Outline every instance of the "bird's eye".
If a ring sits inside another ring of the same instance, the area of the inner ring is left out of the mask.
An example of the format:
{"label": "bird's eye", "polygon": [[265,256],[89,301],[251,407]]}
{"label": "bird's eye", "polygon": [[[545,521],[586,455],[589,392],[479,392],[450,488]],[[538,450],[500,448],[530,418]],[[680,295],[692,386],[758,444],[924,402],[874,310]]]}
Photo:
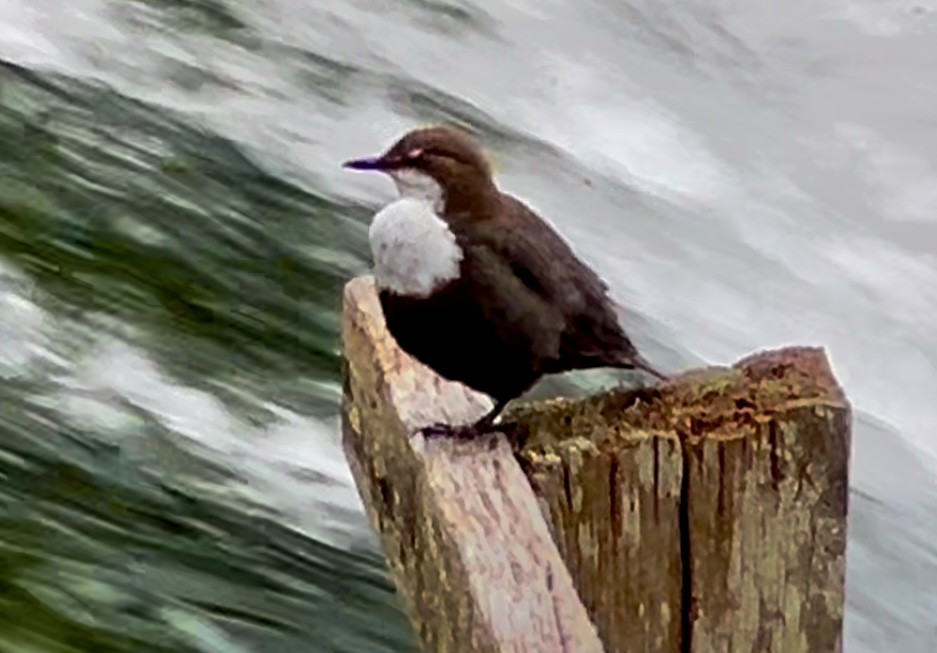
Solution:
{"label": "bird's eye", "polygon": [[423,155],[424,152],[422,148],[415,148],[406,153],[406,157],[408,160],[413,161],[420,159]]}

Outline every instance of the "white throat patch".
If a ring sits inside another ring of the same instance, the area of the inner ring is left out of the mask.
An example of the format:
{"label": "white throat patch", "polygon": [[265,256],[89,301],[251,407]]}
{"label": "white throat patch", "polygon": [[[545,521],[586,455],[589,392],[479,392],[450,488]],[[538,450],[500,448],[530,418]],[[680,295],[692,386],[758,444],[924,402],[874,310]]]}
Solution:
{"label": "white throat patch", "polygon": [[401,169],[390,172],[390,174],[402,198],[408,198],[421,199],[433,208],[435,213],[440,213],[443,209],[444,192],[439,183],[431,176],[412,169]]}
{"label": "white throat patch", "polygon": [[443,190],[432,177],[412,170],[401,170],[392,174],[401,197],[383,208],[375,215],[369,228],[369,238],[378,286],[411,297],[426,297],[443,284],[458,277],[463,253],[447,224],[437,213],[442,210]]}

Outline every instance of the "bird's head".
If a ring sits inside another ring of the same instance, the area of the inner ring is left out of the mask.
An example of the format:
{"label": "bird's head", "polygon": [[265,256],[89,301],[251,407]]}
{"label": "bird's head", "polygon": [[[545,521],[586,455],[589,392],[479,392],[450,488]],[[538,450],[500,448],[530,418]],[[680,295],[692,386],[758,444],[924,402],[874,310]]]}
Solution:
{"label": "bird's head", "polygon": [[353,160],[343,163],[344,167],[356,170],[379,171],[391,176],[402,196],[420,197],[433,202],[443,202],[448,205],[465,203],[489,193],[493,186],[491,166],[483,151],[465,132],[449,126],[436,126],[413,130],[405,134],[380,156]]}

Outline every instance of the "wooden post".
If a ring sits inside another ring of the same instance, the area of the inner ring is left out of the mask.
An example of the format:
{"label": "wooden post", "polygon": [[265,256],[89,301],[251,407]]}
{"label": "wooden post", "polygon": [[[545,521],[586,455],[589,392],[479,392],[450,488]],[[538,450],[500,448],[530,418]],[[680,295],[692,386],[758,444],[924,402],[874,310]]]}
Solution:
{"label": "wooden post", "polygon": [[[463,422],[484,412],[479,395],[444,381],[399,351],[386,331],[369,279],[358,279],[346,289],[345,348],[349,369],[345,398],[345,447],[375,527],[383,534],[385,550],[427,651],[532,650],[596,651],[579,602],[571,592],[566,570],[608,653],[840,652],[842,647],[848,472],[852,412],[820,348],[789,348],[748,357],[730,368],[695,370],[658,387],[640,391],[609,391],[584,399],[540,402],[513,407],[504,418],[519,422],[528,439],[515,454],[530,483],[518,474],[502,436],[479,443],[432,443],[423,450],[402,434],[408,428],[440,418]],[[543,540],[538,504],[565,564],[558,570],[552,547]],[[512,649],[524,629],[540,648]],[[587,641],[562,648],[560,640],[575,630]],[[498,603],[537,617],[505,617]],[[566,607],[550,622],[549,605]],[[537,573],[553,575],[552,592]],[[464,633],[481,633],[473,645]],[[492,569],[520,569],[512,575]]]}
{"label": "wooden post", "polygon": [[603,653],[602,644],[580,601],[528,482],[502,435],[475,442],[457,442],[410,436],[418,426],[441,420],[465,421],[481,416],[488,407],[482,397],[455,383],[445,381],[401,352],[386,331],[371,279],[355,279],[346,286],[343,331],[346,371],[343,411],[344,448],[372,524],[381,535],[391,570],[426,652],[458,652]]}
{"label": "wooden post", "polygon": [[851,410],[820,349],[790,348],[749,357],[730,368],[699,369],[645,392],[607,392],[583,400],[546,402],[519,407],[505,416],[523,422],[532,436],[519,453],[583,600],[608,651],[723,653],[737,651],[796,653],[841,651],[844,601],[845,550]]}

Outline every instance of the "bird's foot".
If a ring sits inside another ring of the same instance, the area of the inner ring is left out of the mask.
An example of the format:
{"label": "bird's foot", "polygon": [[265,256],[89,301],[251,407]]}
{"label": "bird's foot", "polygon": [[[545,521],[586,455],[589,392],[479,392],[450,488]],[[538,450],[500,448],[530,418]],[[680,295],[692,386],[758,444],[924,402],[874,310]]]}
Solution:
{"label": "bird's foot", "polygon": [[504,424],[496,424],[488,420],[480,420],[472,424],[455,425],[443,423],[435,423],[424,427],[418,430],[419,434],[428,439],[435,438],[444,438],[460,440],[472,440],[499,431],[511,439],[517,429],[517,425],[512,423]]}
{"label": "bird's foot", "polygon": [[418,430],[418,433],[428,439],[436,439],[445,438],[465,440],[470,439],[475,435],[471,431],[472,425],[454,425],[443,423],[434,423]]}
{"label": "bird's foot", "polygon": [[419,429],[419,433],[428,439],[433,438],[445,438],[461,440],[471,440],[494,431],[498,429],[494,425],[487,423],[475,423],[459,425],[455,425],[443,423],[435,423]]}

